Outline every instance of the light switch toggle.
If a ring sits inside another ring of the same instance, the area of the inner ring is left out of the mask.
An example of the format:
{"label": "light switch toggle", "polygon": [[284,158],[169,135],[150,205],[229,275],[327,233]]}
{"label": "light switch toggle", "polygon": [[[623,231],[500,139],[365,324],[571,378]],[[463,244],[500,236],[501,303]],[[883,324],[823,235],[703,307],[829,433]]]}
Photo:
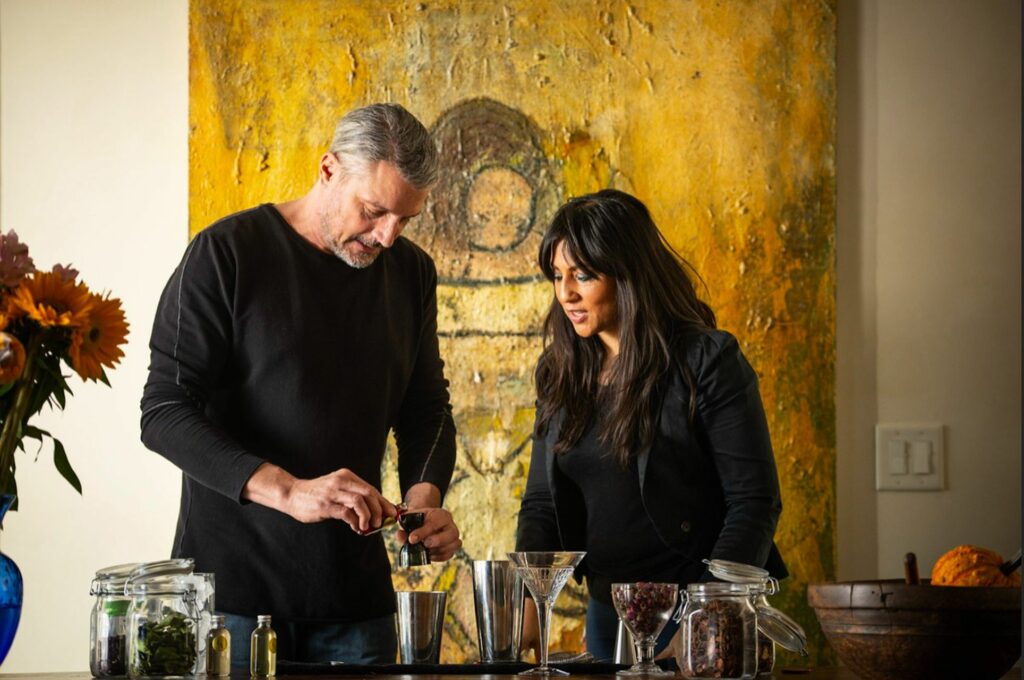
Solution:
{"label": "light switch toggle", "polygon": [[876,429],[876,489],[882,491],[914,491],[941,490],[945,488],[944,429],[941,424],[925,423],[906,423],[902,424],[877,424]]}
{"label": "light switch toggle", "polygon": [[932,447],[930,441],[925,441],[915,440],[910,443],[910,450],[911,470],[914,475],[930,475],[933,470],[932,461]]}
{"label": "light switch toggle", "polygon": [[888,445],[889,463],[889,473],[892,475],[904,475],[908,474],[908,463],[907,442],[904,440],[898,440],[894,439],[889,441]]}

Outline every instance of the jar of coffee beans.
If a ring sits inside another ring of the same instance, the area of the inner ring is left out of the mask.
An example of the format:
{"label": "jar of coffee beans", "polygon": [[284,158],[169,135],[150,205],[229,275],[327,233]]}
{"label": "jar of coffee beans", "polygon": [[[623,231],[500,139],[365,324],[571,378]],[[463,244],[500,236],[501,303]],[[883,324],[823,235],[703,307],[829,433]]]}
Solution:
{"label": "jar of coffee beans", "polygon": [[757,676],[769,677],[774,669],[775,659],[775,648],[778,644],[790,651],[806,656],[806,634],[798,623],[779,610],[771,606],[767,597],[779,592],[779,582],[770,576],[768,571],[751,565],[718,559],[704,561],[710,574],[716,578],[733,583],[743,584],[749,587],[752,603],[757,614]]}
{"label": "jar of coffee beans", "polygon": [[685,606],[683,610],[680,625],[682,631],[681,642],[676,651],[676,659],[682,675],[687,678],[701,679],[746,680],[754,678],[757,671],[757,621],[749,586],[737,583],[694,583],[687,586]]}
{"label": "jar of coffee beans", "polygon": [[108,567],[97,571],[89,592],[95,599],[90,618],[90,649],[89,666],[94,678],[122,677],[127,675],[126,657],[127,627],[127,616],[130,600],[125,594],[125,584],[129,576],[138,565],[133,563]]}

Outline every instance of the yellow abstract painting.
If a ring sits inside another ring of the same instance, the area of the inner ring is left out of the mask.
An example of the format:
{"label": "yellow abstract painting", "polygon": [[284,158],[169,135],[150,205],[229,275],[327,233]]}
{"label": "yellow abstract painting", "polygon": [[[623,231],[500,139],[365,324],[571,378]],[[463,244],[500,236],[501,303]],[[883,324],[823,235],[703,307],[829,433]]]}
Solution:
{"label": "yellow abstract painting", "polygon": [[[338,118],[352,108],[381,100],[401,103],[428,125],[442,154],[442,175],[422,215],[405,233],[432,254],[439,270],[439,327],[458,431],[458,464],[446,504],[463,530],[464,550],[448,563],[394,573],[396,587],[447,590],[449,598],[442,662],[476,659],[471,560],[502,556],[513,547],[516,516],[529,462],[534,396],[532,372],[541,348],[541,323],[553,293],[536,266],[537,248],[549,217],[565,198],[606,187],[628,190],[646,203],[669,240],[701,273],[721,327],[734,332],[759,375],[782,485],[784,509],[776,539],[792,574],[772,602],[801,623],[810,635],[809,659],[785,658],[782,663],[804,665],[832,658],[806,600],[806,584],[835,576],[835,180],[835,0],[503,0],[373,0],[190,0],[190,233],[195,233],[224,215],[259,204],[296,198],[310,189]],[[582,650],[585,591],[571,584],[557,601],[552,650]],[[397,497],[397,480],[390,472],[384,492]]]}

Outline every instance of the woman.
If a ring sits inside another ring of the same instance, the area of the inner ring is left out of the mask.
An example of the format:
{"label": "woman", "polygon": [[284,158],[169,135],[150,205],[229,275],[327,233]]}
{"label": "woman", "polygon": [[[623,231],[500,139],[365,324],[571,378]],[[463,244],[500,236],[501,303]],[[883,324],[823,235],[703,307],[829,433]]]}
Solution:
{"label": "woman", "polygon": [[[777,579],[788,574],[773,540],[781,505],[778,478],[756,376],[732,335],[716,328],[715,314],[696,294],[690,268],[665,241],[642,202],[617,190],[605,190],[568,201],[555,215],[540,248],[539,265],[554,287],[554,298],[545,323],[545,347],[536,368],[537,408],[531,465],[519,516],[516,550],[585,550],[587,554],[576,575],[586,579],[589,597],[586,625],[587,649],[598,659],[611,659],[618,622],[609,591],[613,582],[655,581],[685,584],[710,579],[702,559],[722,559],[765,567]],[[535,643],[536,622],[531,601],[525,616],[524,644]],[[659,640],[658,651],[664,650],[677,627],[670,623]]]}

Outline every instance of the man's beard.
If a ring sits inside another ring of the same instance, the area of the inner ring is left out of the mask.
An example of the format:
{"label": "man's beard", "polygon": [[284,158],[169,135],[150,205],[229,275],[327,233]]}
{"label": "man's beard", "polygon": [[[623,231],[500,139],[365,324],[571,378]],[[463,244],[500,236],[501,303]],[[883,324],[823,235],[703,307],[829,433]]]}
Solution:
{"label": "man's beard", "polygon": [[[321,223],[321,234],[323,242],[334,255],[353,268],[361,269],[369,267],[376,259],[382,250],[379,243],[367,236],[356,236],[339,243],[335,237],[330,232],[325,219]],[[356,241],[368,248],[376,249],[373,253],[354,252],[345,248],[346,244]]]}

